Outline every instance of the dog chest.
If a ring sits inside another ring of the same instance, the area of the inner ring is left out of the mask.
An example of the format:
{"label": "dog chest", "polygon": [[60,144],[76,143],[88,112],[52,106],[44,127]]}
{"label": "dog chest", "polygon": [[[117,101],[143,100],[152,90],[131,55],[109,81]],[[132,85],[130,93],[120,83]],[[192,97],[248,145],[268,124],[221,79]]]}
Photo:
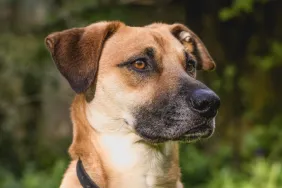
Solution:
{"label": "dog chest", "polygon": [[171,169],[171,161],[173,157],[174,147],[174,143],[167,143],[162,146],[158,147],[154,147],[143,143],[136,142],[137,137],[133,135],[104,135],[100,137],[99,141],[105,153],[103,159],[107,165],[109,173],[110,183],[111,187],[115,187],[119,185],[118,187],[136,187],[136,185],[141,188],[154,188],[161,184],[168,181],[169,178],[167,178],[168,174]]}

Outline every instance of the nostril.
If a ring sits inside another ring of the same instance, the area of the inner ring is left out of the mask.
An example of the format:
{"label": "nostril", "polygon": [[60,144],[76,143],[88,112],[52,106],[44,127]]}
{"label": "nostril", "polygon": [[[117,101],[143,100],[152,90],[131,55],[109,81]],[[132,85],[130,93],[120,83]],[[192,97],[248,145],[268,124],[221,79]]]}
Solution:
{"label": "nostril", "polygon": [[220,100],[218,96],[212,91],[208,89],[199,89],[195,91],[194,91],[191,96],[190,98],[190,102],[193,109],[200,113],[202,115],[208,118],[213,117],[215,116],[220,105]]}

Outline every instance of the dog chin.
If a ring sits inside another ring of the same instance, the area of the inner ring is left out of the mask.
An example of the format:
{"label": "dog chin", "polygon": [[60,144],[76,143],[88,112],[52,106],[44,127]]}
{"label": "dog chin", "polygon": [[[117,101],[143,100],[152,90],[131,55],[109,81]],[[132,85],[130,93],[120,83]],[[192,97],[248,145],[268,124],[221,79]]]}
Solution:
{"label": "dog chin", "polygon": [[212,136],[215,128],[214,123],[215,125],[214,120],[205,124],[198,126],[194,128],[192,128],[185,133],[180,137],[177,140],[185,142],[194,142],[202,139],[206,139]]}
{"label": "dog chin", "polygon": [[171,134],[167,134],[163,135],[162,133],[159,133],[159,135],[153,134],[151,134],[148,132],[141,131],[135,130],[137,135],[141,137],[143,141],[154,144],[163,143],[168,141],[172,141],[191,142],[195,142],[199,140],[206,139],[212,136],[213,133],[215,128],[215,122],[214,117],[213,119],[204,121],[200,124],[189,126],[190,128],[184,130],[177,134],[173,133]]}

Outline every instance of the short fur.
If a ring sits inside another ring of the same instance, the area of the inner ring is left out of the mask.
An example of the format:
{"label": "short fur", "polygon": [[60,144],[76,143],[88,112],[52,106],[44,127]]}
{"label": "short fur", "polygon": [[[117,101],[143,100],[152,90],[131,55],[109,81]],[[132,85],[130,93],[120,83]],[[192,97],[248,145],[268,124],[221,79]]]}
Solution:
{"label": "short fur", "polygon": [[[72,160],[65,174],[60,188],[76,188],[81,187],[77,177],[75,168],[77,160],[81,159],[86,170],[92,180],[102,188],[108,187],[113,188],[119,187],[124,188],[177,188],[182,188],[178,154],[178,141],[193,141],[211,136],[214,129],[214,117],[219,106],[219,102],[214,102],[212,112],[207,115],[203,116],[201,111],[195,110],[191,101],[191,97],[195,91],[201,89],[207,91],[218,101],[217,96],[203,84],[195,79],[196,71],[186,71],[187,62],[197,62],[197,69],[208,70],[214,69],[215,65],[206,48],[197,36],[190,30],[182,24],[176,24],[170,25],[158,23],[143,27],[130,27],[120,22],[99,22],[83,28],[75,28],[51,34],[45,38],[46,44],[58,69],[68,81],[73,90],[77,93],[71,107],[71,117],[73,125],[73,141],[69,149]],[[133,67],[134,62],[141,59],[149,64],[148,71],[140,72]]]}

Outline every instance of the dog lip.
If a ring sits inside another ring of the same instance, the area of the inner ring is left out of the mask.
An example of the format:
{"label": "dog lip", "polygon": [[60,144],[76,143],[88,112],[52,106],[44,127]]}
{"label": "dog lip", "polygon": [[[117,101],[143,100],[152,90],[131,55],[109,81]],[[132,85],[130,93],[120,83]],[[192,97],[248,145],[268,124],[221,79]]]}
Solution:
{"label": "dog lip", "polygon": [[188,139],[192,138],[196,139],[203,138],[207,138],[211,136],[213,132],[214,128],[213,129],[212,122],[210,121],[205,121],[205,122],[199,125],[193,127],[187,131],[183,134],[184,136],[182,137],[186,138],[190,138]]}
{"label": "dog lip", "polygon": [[212,128],[206,124],[198,126],[192,128],[188,130],[185,134],[193,134],[201,132],[205,132],[207,130]]}

